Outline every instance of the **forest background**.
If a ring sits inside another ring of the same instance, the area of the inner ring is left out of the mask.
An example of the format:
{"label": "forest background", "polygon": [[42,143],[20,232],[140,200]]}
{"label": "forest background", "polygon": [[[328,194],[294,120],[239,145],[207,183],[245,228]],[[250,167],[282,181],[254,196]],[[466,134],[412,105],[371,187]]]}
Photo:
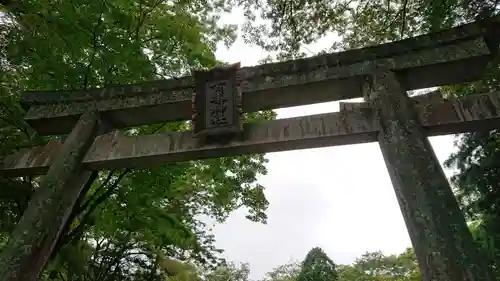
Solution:
{"label": "forest background", "polygon": [[[19,94],[25,90],[85,89],[113,84],[121,84],[183,76],[199,66],[209,67],[222,64],[214,55],[218,45],[230,46],[238,36],[269,54],[262,62],[279,61],[315,55],[306,47],[325,37],[333,35],[338,39],[319,53],[343,50],[388,42],[446,28],[498,13],[499,1],[451,0],[384,0],[334,1],[312,0],[295,1],[191,0],[166,1],[162,0],[77,0],[57,1],[43,0],[11,1],[1,0],[0,5],[0,158],[24,147],[46,143],[51,138],[37,136],[23,121],[23,111],[19,104]],[[266,155],[252,155],[163,165],[148,169],[99,171],[94,173],[71,215],[71,220],[60,239],[41,280],[171,280],[190,281],[202,279],[213,280],[249,280],[249,264],[235,264],[222,259],[222,250],[216,247],[213,232],[206,226],[205,218],[222,224],[234,210],[246,209],[248,220],[266,224],[268,203],[257,177],[266,173]],[[456,168],[457,174],[450,180],[478,245],[492,261],[490,266],[500,276],[496,266],[500,260],[500,187],[500,144],[498,131],[461,135],[457,144],[457,153],[451,155],[445,165]],[[275,281],[344,280],[419,280],[418,268],[411,248],[398,255],[385,256],[380,252],[366,253],[350,265],[335,265],[321,248],[313,248],[302,261],[281,265],[270,272],[262,279]],[[11,233],[37,187],[41,178],[0,178],[0,250],[8,242]],[[446,94],[456,96],[498,90],[500,70],[496,59],[483,80],[463,85],[441,87]],[[126,132],[130,134],[148,134],[170,130],[188,130],[187,124],[181,122],[138,127]],[[246,22],[242,27],[221,24],[220,15],[235,8],[242,10]],[[276,112],[266,111],[246,115],[248,122],[276,118]]]}

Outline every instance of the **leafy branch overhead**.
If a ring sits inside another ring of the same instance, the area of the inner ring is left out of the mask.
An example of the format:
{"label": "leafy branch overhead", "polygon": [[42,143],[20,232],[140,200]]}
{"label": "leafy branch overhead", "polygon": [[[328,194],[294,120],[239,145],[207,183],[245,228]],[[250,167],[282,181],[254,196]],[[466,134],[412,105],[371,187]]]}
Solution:
{"label": "leafy branch overhead", "polygon": [[[27,0],[25,1],[0,1],[0,158],[24,147],[45,143],[51,138],[37,136],[22,120],[24,113],[19,103],[19,94],[25,90],[50,90],[81,89],[175,77],[188,73],[191,69],[222,64],[214,55],[218,44],[230,45],[236,38],[236,26],[221,25],[217,14],[239,5],[244,10],[246,21],[242,36],[248,42],[262,47],[280,60],[311,55],[303,49],[328,34],[339,36],[325,51],[354,48],[391,41],[447,27],[498,12],[499,0],[446,0],[440,1],[418,0],[336,0],[273,1],[255,0],[168,1],[154,0],[69,0],[65,1]],[[56,246],[56,251],[41,280],[162,280],[197,281],[201,275],[214,280],[248,280],[249,270],[247,266],[236,267],[230,264],[214,269],[222,260],[207,220],[224,222],[234,210],[244,206],[248,211],[248,218],[257,222],[265,222],[268,202],[256,177],[266,173],[264,154],[162,165],[149,169],[101,171],[93,174],[71,215],[71,219]],[[498,132],[465,135],[459,142],[460,151],[447,164],[457,166],[460,172],[453,180],[464,210],[478,223],[471,227],[477,240],[497,264],[500,259],[495,245],[499,245],[498,204]],[[396,256],[385,256],[380,253],[365,254],[351,266],[335,265],[320,248],[312,250],[302,265],[292,264],[279,267],[266,276],[266,281],[349,280],[420,280],[412,250]],[[0,178],[0,249],[5,245],[15,224],[24,211],[40,178]],[[454,95],[465,95],[475,91],[498,90],[498,61],[491,65],[488,77],[476,83],[441,88]],[[132,128],[126,134],[150,134],[173,130],[188,130],[187,123],[181,122]],[[275,118],[274,112],[266,111],[247,115],[249,122]]]}
{"label": "leafy branch overhead", "polygon": [[[173,3],[155,0],[141,0],[93,1],[89,0],[43,1],[12,1],[3,3],[0,28],[1,60],[0,93],[1,155],[6,155],[23,147],[46,142],[52,138],[38,138],[22,120],[24,113],[19,104],[19,93],[25,90],[50,90],[83,89],[181,76],[198,67],[209,67],[219,64],[214,55],[217,44],[229,44],[235,40],[235,27],[220,25],[215,14],[230,8],[222,1],[184,1]],[[190,261],[203,268],[219,264],[221,250],[215,247],[213,235],[206,225],[207,219],[222,222],[236,209],[244,206],[248,211],[248,218],[257,222],[265,222],[268,203],[263,192],[263,187],[256,182],[257,175],[266,173],[264,155],[196,161],[159,166],[149,169],[100,171],[93,174],[71,215],[71,219],[56,246],[56,250],[44,278],[66,280],[125,280],[142,276],[150,278],[169,275],[168,271],[156,271],[162,266],[158,259],[170,258]],[[7,192],[1,194],[0,204],[2,219],[0,226],[0,237],[6,238],[23,212],[30,197],[38,187],[38,178],[14,178],[1,181],[14,187],[17,193]],[[137,127],[127,131],[128,134],[148,134],[189,129],[185,122]],[[248,115],[249,121],[274,118],[272,111]]]}
{"label": "leafy branch overhead", "polygon": [[330,51],[353,48],[378,44],[445,28],[475,17],[485,17],[493,13],[498,5],[498,0],[481,1],[477,0],[448,0],[438,1],[420,0],[416,1],[400,0],[363,0],[359,1],[345,0],[328,1],[320,0],[289,1],[285,0],[252,0],[248,1],[232,0],[237,4],[242,6],[247,20],[244,26],[244,37],[247,42],[258,45],[277,55],[277,59],[280,60],[313,55],[304,47],[330,34],[340,37],[340,41],[331,40]]}

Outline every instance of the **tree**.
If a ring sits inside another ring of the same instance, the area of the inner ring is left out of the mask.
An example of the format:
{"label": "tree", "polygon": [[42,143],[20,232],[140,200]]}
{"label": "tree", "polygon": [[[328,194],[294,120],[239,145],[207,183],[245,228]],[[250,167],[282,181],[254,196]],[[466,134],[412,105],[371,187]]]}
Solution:
{"label": "tree", "polygon": [[249,281],[250,268],[248,263],[237,264],[230,262],[231,263],[222,264],[213,270],[205,274],[204,279],[208,281]]}
{"label": "tree", "polygon": [[384,255],[380,252],[367,252],[355,261],[353,265],[341,265],[337,268],[339,275],[339,281],[418,281],[422,280],[413,250],[410,248],[398,255]]}
{"label": "tree", "polygon": [[410,247],[404,252],[398,255],[394,255],[386,256],[381,253],[383,252],[368,252],[362,255],[354,264],[354,268],[365,275],[375,278],[375,280],[408,281],[414,281],[421,280],[421,278],[415,255]]}
{"label": "tree", "polygon": [[[275,53],[277,60],[312,55],[305,47],[330,33],[340,36],[339,42],[333,42],[331,47],[324,51],[337,51],[368,46],[397,40],[445,28],[498,14],[500,6],[498,0],[478,1],[473,0],[419,1],[393,0],[329,1],[311,0],[294,3],[282,0],[274,1],[252,0],[247,2],[245,11],[248,21],[245,27],[245,37],[248,41]],[[485,234],[478,242],[494,256],[492,267],[497,268],[500,263],[500,250],[491,250],[500,247],[500,212],[498,208],[500,200],[498,185],[500,178],[498,172],[499,154],[499,130],[462,135],[457,142],[460,151],[451,157],[445,165],[457,167],[460,172],[451,180],[463,209],[469,220],[480,221]],[[482,80],[471,83],[442,87],[442,91],[451,96],[458,96],[478,92],[497,91],[500,79],[499,56],[490,64],[488,74]],[[256,24],[253,20],[257,16],[269,22],[269,26]]]}
{"label": "tree", "polygon": [[[262,47],[266,50],[275,52],[278,60],[314,55],[304,47],[331,33],[341,36],[341,42],[332,42],[332,46],[327,51],[346,49],[378,44],[445,28],[460,22],[469,21],[478,16],[484,17],[492,13],[498,5],[498,0],[447,0],[439,1],[419,0],[415,1],[399,0],[362,0],[358,1],[344,0],[331,1],[319,0],[310,0],[295,2],[283,0],[272,1],[256,0],[246,1],[234,1],[239,4],[244,6],[245,14],[248,20],[244,27],[244,37],[247,41]],[[263,19],[264,23],[254,21],[257,17]]]}
{"label": "tree", "polygon": [[[404,252],[397,255],[385,255],[380,252],[367,252],[357,259],[350,265],[335,265],[336,279],[327,279],[330,277],[320,276],[318,280],[358,281],[420,281],[421,279],[415,255],[412,249],[408,248]],[[317,260],[306,264],[307,257],[302,264],[293,262],[282,265],[275,268],[266,274],[262,281],[295,281],[300,278],[304,278],[304,272],[309,271],[322,272],[331,272],[331,266],[325,267],[325,265],[332,263],[320,248],[315,248],[308,253],[309,257],[312,251],[312,256],[321,257],[318,259],[313,258],[308,261]]]}
{"label": "tree", "polygon": [[334,263],[326,254],[321,248],[315,247],[310,250],[302,263],[302,267],[296,281],[334,281],[338,279],[338,276],[336,270],[336,266]]}
{"label": "tree", "polygon": [[271,271],[265,274],[263,281],[297,281],[298,279],[299,274],[301,270],[301,264],[296,262],[291,262],[286,264],[276,267]]}
{"label": "tree", "polygon": [[[74,90],[182,76],[189,73],[192,68],[215,66],[222,63],[215,59],[214,53],[217,43],[231,44],[235,37],[235,27],[218,25],[216,13],[231,8],[224,0],[167,2],[155,0],[132,1],[128,0],[100,1],[81,0],[63,1],[10,1],[2,7],[0,30],[0,123],[1,157],[21,148],[45,143],[53,137],[39,137],[21,120],[24,113],[19,103],[19,93],[25,90]],[[201,267],[210,267],[220,263],[219,249],[215,248],[213,236],[200,220],[201,214],[223,222],[234,209],[244,206],[249,208],[248,219],[265,223],[267,203],[262,186],[255,182],[257,175],[266,173],[264,154],[249,156],[215,159],[163,165],[149,169],[100,171],[93,174],[75,208],[60,240],[44,278],[55,280],[125,280],[162,275],[159,262],[163,256],[192,262]],[[25,209],[31,195],[38,187],[39,178],[2,178],[10,187],[1,196],[0,246],[5,245],[4,241]],[[190,129],[186,122],[179,122],[126,129],[125,134],[147,134]],[[245,115],[248,121],[254,122],[275,117],[274,113],[267,111]]]}

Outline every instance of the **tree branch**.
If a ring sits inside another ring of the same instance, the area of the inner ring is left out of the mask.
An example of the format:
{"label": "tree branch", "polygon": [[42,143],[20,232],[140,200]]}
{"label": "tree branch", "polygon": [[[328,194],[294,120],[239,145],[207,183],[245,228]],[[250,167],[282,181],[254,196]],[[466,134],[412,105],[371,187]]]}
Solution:
{"label": "tree branch", "polygon": [[107,185],[108,185],[116,169],[114,169],[110,171],[107,177],[96,190],[86,202],[78,207],[78,214],[79,214],[83,213],[90,203],[91,202],[97,197],[97,195],[102,188]]}
{"label": "tree branch", "polygon": [[150,9],[143,13],[142,6],[143,1],[140,1],[140,11],[141,17],[138,24],[135,29],[134,31],[135,35],[135,39],[136,43],[139,42],[139,32],[141,27],[142,27],[149,16],[149,14],[155,10],[164,0],[157,0],[151,7]]}
{"label": "tree branch", "polygon": [[[28,130],[28,126],[24,123],[24,119],[22,118],[14,118],[14,120],[19,121],[17,125],[15,121],[9,120],[5,117],[0,117],[2,120],[23,132],[30,140],[32,137]],[[5,111],[6,109],[6,113],[10,114],[11,116],[18,117],[15,115],[17,115],[15,111],[9,106],[2,102],[2,106]]]}
{"label": "tree branch", "polygon": [[102,5],[101,10],[99,16],[99,18],[93,30],[92,47],[93,47],[92,54],[89,63],[87,64],[86,71],[84,78],[83,89],[86,90],[88,86],[88,83],[92,64],[94,62],[97,51],[97,30],[103,21],[102,19],[104,11],[106,4],[105,0],[101,0]]}
{"label": "tree branch", "polygon": [[66,280],[60,271],[58,273],[61,279],[61,280],[66,281]]}
{"label": "tree branch", "polygon": [[104,271],[102,271],[99,273],[99,277],[108,275],[113,266],[118,266],[123,257],[124,253],[126,252],[128,248],[126,242],[121,248],[120,250],[114,250],[114,253],[112,253],[116,256],[112,259],[112,262],[108,262],[108,264]]}
{"label": "tree branch", "polygon": [[127,169],[123,171],[108,189],[108,190],[96,199],[93,203],[85,213],[80,221],[79,225],[73,230],[70,233],[67,237],[66,243],[70,243],[74,242],[76,238],[80,237],[84,230],[85,226],[92,223],[91,215],[96,208],[103,202],[111,196],[118,186],[120,182],[132,169]]}
{"label": "tree branch", "polygon": [[402,11],[402,22],[400,34],[400,39],[403,39],[406,26],[406,10],[408,2],[408,0],[405,0],[403,4]]}
{"label": "tree branch", "polygon": [[66,237],[69,235],[70,226],[79,213],[79,206],[81,202],[97,177],[98,175],[98,171],[93,171],[78,197],[76,202],[70,215],[63,228],[62,233],[59,237],[49,259],[49,261],[54,259],[61,248],[61,247],[65,245],[67,241]]}

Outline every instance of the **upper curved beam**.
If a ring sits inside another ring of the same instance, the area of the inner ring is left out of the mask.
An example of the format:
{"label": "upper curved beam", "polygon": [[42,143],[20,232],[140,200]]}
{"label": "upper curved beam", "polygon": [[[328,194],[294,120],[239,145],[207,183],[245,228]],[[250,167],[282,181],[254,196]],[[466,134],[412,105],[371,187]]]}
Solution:
{"label": "upper curved beam", "polygon": [[[402,84],[409,90],[476,80],[480,78],[492,55],[497,52],[499,34],[500,18],[479,21],[437,32],[389,43],[308,58],[241,68],[238,73],[242,80],[243,110],[248,112],[361,97],[364,80],[375,68],[381,67],[388,68],[397,73]],[[80,114],[90,109],[97,109],[106,116],[114,128],[119,128],[171,121],[188,120],[191,114],[190,104],[194,80],[190,76],[177,79],[155,81],[80,91],[36,92],[25,92],[21,102],[28,111],[25,119],[40,135],[64,134],[70,132]]]}

